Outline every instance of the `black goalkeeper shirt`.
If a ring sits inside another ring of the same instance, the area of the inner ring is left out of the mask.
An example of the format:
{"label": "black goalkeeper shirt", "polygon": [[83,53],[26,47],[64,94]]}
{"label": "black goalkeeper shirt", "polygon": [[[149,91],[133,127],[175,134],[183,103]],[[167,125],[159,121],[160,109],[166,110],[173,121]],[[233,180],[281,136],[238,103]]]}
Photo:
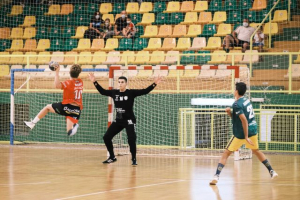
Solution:
{"label": "black goalkeeper shirt", "polygon": [[94,85],[99,92],[100,94],[111,97],[113,99],[115,107],[116,115],[116,121],[132,120],[135,124],[136,120],[133,110],[135,96],[136,97],[147,94],[155,88],[156,84],[154,83],[145,89],[127,89],[123,92],[120,92],[120,90],[109,90],[103,89],[101,85],[99,85],[97,81],[96,82],[95,80]]}

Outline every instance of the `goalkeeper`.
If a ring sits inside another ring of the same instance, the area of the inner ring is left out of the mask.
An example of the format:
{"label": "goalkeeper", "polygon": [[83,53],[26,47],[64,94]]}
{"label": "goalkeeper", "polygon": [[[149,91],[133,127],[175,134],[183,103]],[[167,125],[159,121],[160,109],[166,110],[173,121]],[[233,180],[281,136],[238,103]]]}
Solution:
{"label": "goalkeeper", "polygon": [[94,73],[90,73],[89,78],[93,83],[96,88],[100,94],[111,97],[114,101],[116,113],[116,117],[115,119],[106,132],[103,138],[108,151],[110,155],[108,159],[103,162],[103,164],[107,164],[112,163],[117,161],[114,154],[113,147],[112,138],[125,128],[127,135],[128,139],[128,143],[130,147],[130,151],[132,156],[132,164],[133,166],[137,165],[136,156],[136,131],[135,133],[136,120],[135,116],[133,112],[134,99],[139,96],[147,94],[155,88],[157,84],[159,84],[161,80],[161,77],[156,77],[154,83],[145,89],[139,89],[141,90],[133,89],[126,89],[127,83],[127,78],[123,76],[119,77],[118,80],[119,90],[113,89],[115,90],[106,90],[101,87],[95,79]]}

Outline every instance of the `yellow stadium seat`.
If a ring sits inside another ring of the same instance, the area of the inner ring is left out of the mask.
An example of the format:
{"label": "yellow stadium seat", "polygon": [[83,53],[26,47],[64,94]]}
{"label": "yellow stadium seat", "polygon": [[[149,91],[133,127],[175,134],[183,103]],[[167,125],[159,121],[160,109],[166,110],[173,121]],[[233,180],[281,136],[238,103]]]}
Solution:
{"label": "yellow stadium seat", "polygon": [[[296,60],[294,60],[294,63],[299,64],[300,64],[300,55],[299,53]],[[299,52],[300,52],[300,51],[299,50]]]}
{"label": "yellow stadium seat", "polygon": [[225,22],[227,19],[226,12],[224,11],[219,12],[221,11],[217,12],[214,13],[213,21],[209,22],[212,24],[219,24]]}
{"label": "yellow stadium seat", "polygon": [[147,26],[146,27],[144,33],[145,34],[139,37],[143,38],[147,38],[156,37],[158,33],[158,27],[155,25],[149,25]]}
{"label": "yellow stadium seat", "polygon": [[259,23],[250,23],[250,26],[256,29],[259,25]]}
{"label": "yellow stadium seat", "polygon": [[171,2],[173,1],[169,2],[168,3],[166,11],[164,11],[164,13],[168,13],[179,12],[180,10],[180,2]]}
{"label": "yellow stadium seat", "polygon": [[[10,59],[10,57],[0,57],[0,64],[8,64]],[[8,52],[0,52],[0,55],[2,56],[6,55],[4,56],[7,56],[11,54]]]}
{"label": "yellow stadium seat", "polygon": [[200,12],[199,18],[197,22],[199,24],[206,24],[212,21],[212,13],[210,12]]}
{"label": "yellow stadium seat", "polygon": [[205,47],[203,47],[203,49],[208,50],[214,50],[220,48],[221,48],[221,38],[219,37],[210,37],[208,40],[207,46]]}
{"label": "yellow stadium seat", "polygon": [[150,2],[142,2],[138,13],[148,13],[152,11],[153,9],[153,4]]}
{"label": "yellow stadium seat", "polygon": [[153,73],[153,71],[151,70],[139,70],[136,78],[142,78],[151,77]]}
{"label": "yellow stadium seat", "polygon": [[10,39],[18,39],[23,38],[23,28],[12,28],[11,35],[10,34]]}
{"label": "yellow stadium seat", "polygon": [[23,24],[19,25],[21,27],[29,27],[36,24],[36,17],[34,16],[25,16],[25,18]]}
{"label": "yellow stadium seat", "polygon": [[199,76],[199,72],[201,71],[198,70],[185,70],[185,71],[182,77],[185,78],[195,78]]}
{"label": "yellow stadium seat", "polygon": [[121,61],[116,64],[120,64],[123,65],[127,63],[127,64],[130,63],[130,64],[134,62],[135,60],[135,53],[132,51],[125,51],[122,53],[121,60]]}
{"label": "yellow stadium seat", "polygon": [[136,2],[129,2],[126,7],[126,12],[129,13],[138,13],[139,9],[139,4]]}
{"label": "yellow stadium seat", "polygon": [[0,39],[8,39],[10,36],[10,28],[0,28]]}
{"label": "yellow stadium seat", "polygon": [[161,25],[159,29],[159,31],[157,37],[164,38],[169,36],[172,35],[172,30],[173,30],[171,25]]}
{"label": "yellow stadium seat", "polygon": [[119,45],[118,40],[119,39],[114,38],[111,38],[107,39],[105,47],[100,50],[106,51],[110,51],[116,48],[118,48]]}
{"label": "yellow stadium seat", "polygon": [[52,54],[51,61],[54,61],[60,63],[64,61],[64,52],[53,52]]}
{"label": "yellow stadium seat", "polygon": [[[221,79],[231,78],[232,74],[232,70],[225,69],[219,69],[215,71],[217,72],[216,73],[214,78]],[[226,66],[228,65],[223,65]],[[219,67],[220,68],[220,64]]]}
{"label": "yellow stadium seat", "polygon": [[103,21],[104,20],[108,18],[110,19],[110,22],[115,22],[115,19],[113,14],[103,14],[102,17]]}
{"label": "yellow stadium seat", "polygon": [[[18,63],[16,64],[12,64],[11,66],[11,70],[14,69],[23,69],[23,66]],[[16,79],[22,78],[24,73],[20,72],[15,72],[14,76],[15,76]],[[10,78],[10,74],[11,76],[10,72],[8,77]]]}
{"label": "yellow stadium seat", "polygon": [[38,43],[38,45],[36,51],[45,51],[45,50],[50,48],[50,40],[48,39],[40,39]]}
{"label": "yellow stadium seat", "polygon": [[180,12],[190,12],[194,10],[194,2],[192,1],[183,1],[180,9]]}
{"label": "yellow stadium seat", "polygon": [[[29,64],[30,64],[34,63],[37,59],[37,57],[35,56],[31,56],[33,57],[29,57]],[[27,52],[24,54],[28,56],[31,55],[37,55],[37,53],[35,52]],[[22,62],[21,63],[21,64],[26,65],[27,63],[27,57],[24,57]]]}
{"label": "yellow stadium seat", "polygon": [[[104,71],[100,72],[95,72],[94,74],[97,79],[100,78],[107,78],[108,76],[108,72],[102,72]],[[105,65],[96,65],[95,69],[107,69],[107,66]]]}
{"label": "yellow stadium seat", "polygon": [[75,55],[79,55],[78,54],[77,52],[68,52],[65,54],[64,61],[59,64],[74,64],[76,60],[76,59]]}
{"label": "yellow stadium seat", "polygon": [[218,26],[217,33],[213,35],[216,37],[225,36],[232,33],[231,26],[231,24],[221,24]]}
{"label": "yellow stadium seat", "polygon": [[107,57],[106,52],[100,51],[98,51],[93,54],[91,63],[94,64],[101,64],[106,61]]}
{"label": "yellow stadium seat", "polygon": [[53,4],[51,5],[50,6],[48,12],[49,13],[43,13],[46,15],[59,15],[60,13],[60,5]]}
{"label": "yellow stadium seat", "polygon": [[27,39],[25,42],[23,50],[22,48],[21,51],[35,51],[37,47],[37,43],[35,39]]}
{"label": "yellow stadium seat", "polygon": [[0,77],[7,76],[11,73],[10,72],[9,65],[0,65]]}
{"label": "yellow stadium seat", "polygon": [[286,22],[287,20],[287,10],[276,10],[274,14],[274,16],[272,22]]}
{"label": "yellow stadium seat", "polygon": [[14,51],[16,52],[12,52],[10,59],[9,64],[21,64],[23,60],[23,52],[22,52]]}
{"label": "yellow stadium seat", "polygon": [[258,54],[255,54],[259,52],[256,50],[252,50],[252,54],[253,53],[256,55],[252,55],[252,61],[251,59],[250,50],[246,50],[242,61],[239,63],[250,63],[250,62],[254,63],[258,63],[259,59],[259,58]]}
{"label": "yellow stadium seat", "polygon": [[269,32],[273,35],[279,34],[278,33],[279,29],[278,28],[278,24],[276,23],[271,23],[271,27],[270,28],[270,23],[266,23],[264,26],[264,34],[267,35],[269,34]]}
{"label": "yellow stadium seat", "polygon": [[[292,78],[300,78],[300,65],[298,64],[292,64],[291,68],[292,66]],[[288,71],[286,75],[284,75],[284,78],[289,78],[289,73]]]}
{"label": "yellow stadium seat", "polygon": [[[232,55],[228,55],[226,61],[222,63],[231,64],[232,64],[232,61],[234,61],[234,64],[239,63],[242,61],[243,57],[243,56],[242,54],[240,55],[236,55],[234,56],[234,60],[232,60],[233,55],[232,57]],[[240,50],[231,50],[230,53],[241,53],[243,52]]]}
{"label": "yellow stadium seat", "polygon": [[190,25],[188,31],[187,35],[183,37],[196,37],[200,34],[202,33],[201,25]]}
{"label": "yellow stadium seat", "polygon": [[92,43],[92,45],[90,49],[90,51],[98,51],[102,49],[103,47],[104,49],[104,39],[94,39]]}
{"label": "yellow stadium seat", "polygon": [[189,38],[179,38],[178,43],[177,41],[177,46],[172,50],[182,51],[186,50],[191,47],[191,39]]}
{"label": "yellow stadium seat", "polygon": [[102,63],[106,65],[109,64],[115,64],[119,62],[120,62],[120,52],[118,51],[112,51],[110,52],[109,52],[107,56],[105,61]]}
{"label": "yellow stadium seat", "polygon": [[68,15],[72,13],[73,13],[73,5],[71,4],[63,4],[61,8],[60,14],[63,15]]}
{"label": "yellow stadium seat", "polygon": [[51,53],[49,52],[39,52],[37,60],[32,63],[33,64],[41,64],[45,65],[49,63],[51,60],[51,56],[50,58]]}
{"label": "yellow stadium seat", "polygon": [[197,22],[198,18],[197,12],[187,12],[185,16],[184,22],[179,23],[181,24],[195,24]]}
{"label": "yellow stadium seat", "polygon": [[262,10],[266,8],[267,7],[267,3],[266,0],[254,0],[252,8],[249,10],[255,10],[253,11],[258,10]]}
{"label": "yellow stadium seat", "polygon": [[211,57],[212,58],[211,61],[208,61],[209,65],[211,63],[221,63],[226,61],[226,52],[224,51],[214,51]]}
{"label": "yellow stadium seat", "polygon": [[183,37],[185,36],[187,32],[186,25],[175,25],[173,32],[173,34],[169,37]]}
{"label": "yellow stadium seat", "polygon": [[166,77],[171,78],[177,78],[178,76],[181,77],[184,75],[184,70],[169,70],[168,76]]}
{"label": "yellow stadium seat", "polygon": [[101,2],[100,7],[99,9],[100,13],[105,14],[107,14],[112,11],[112,3],[102,3]]}
{"label": "yellow stadium seat", "polygon": [[78,60],[78,64],[87,64],[91,63],[92,59],[92,53],[90,52],[80,52],[79,55]]}
{"label": "yellow stadium seat", "polygon": [[169,71],[167,70],[155,70],[157,69],[153,70],[153,74],[152,77],[158,77],[156,76],[166,77],[167,76]]}
{"label": "yellow stadium seat", "polygon": [[195,6],[194,11],[198,12],[202,12],[206,10],[208,10],[208,1],[196,1],[196,2]]}
{"label": "yellow stadium seat", "polygon": [[144,48],[144,51],[153,51],[159,48],[161,48],[162,43],[161,42],[161,38],[150,38],[150,40],[149,40],[147,48]]}
{"label": "yellow stadium seat", "polygon": [[206,47],[206,38],[204,37],[197,37],[193,39],[192,47],[191,47],[187,50],[191,50],[196,51],[202,49],[204,47]]}
{"label": "yellow stadium seat", "polygon": [[13,5],[12,10],[11,8],[11,13],[7,15],[19,15],[23,13],[23,6],[21,5]]}
{"label": "yellow stadium seat", "polygon": [[[163,51],[153,51],[151,55],[150,54],[150,59],[149,64],[154,64],[152,65],[159,64],[165,60],[165,55]],[[145,70],[143,71],[147,71],[149,70]]]}
{"label": "yellow stadium seat", "polygon": [[91,44],[90,39],[80,39],[78,43],[78,44],[77,48],[74,48],[73,51],[82,51],[89,50],[91,48]]}
{"label": "yellow stadium seat", "polygon": [[162,62],[162,64],[166,64],[168,65],[173,64],[177,64],[179,60],[179,51],[168,51],[166,55],[165,61]]}
{"label": "yellow stadium seat", "polygon": [[17,51],[23,49],[23,40],[21,39],[16,39],[18,40],[13,40],[11,46],[11,48],[10,49],[6,49],[6,51]]}
{"label": "yellow stadium seat", "polygon": [[158,50],[168,51],[171,50],[176,47],[176,39],[174,38],[165,38],[163,42],[163,44],[161,48],[158,48]]}
{"label": "yellow stadium seat", "polygon": [[150,60],[150,55],[149,51],[138,51],[136,55],[136,59],[135,60],[132,64],[137,64],[135,65],[140,64],[147,64]]}
{"label": "yellow stadium seat", "polygon": [[24,39],[28,39],[33,38],[36,36],[36,29],[32,27],[27,27],[26,29],[25,27],[24,33],[22,38]]}
{"label": "yellow stadium seat", "polygon": [[79,39],[84,37],[84,35],[85,31],[89,28],[86,26],[81,26],[77,27],[75,36],[70,37],[72,38],[76,38]]}
{"label": "yellow stadium seat", "polygon": [[139,23],[136,24],[138,25],[147,25],[152,24],[155,20],[155,14],[153,13],[144,13],[142,19],[143,20]]}

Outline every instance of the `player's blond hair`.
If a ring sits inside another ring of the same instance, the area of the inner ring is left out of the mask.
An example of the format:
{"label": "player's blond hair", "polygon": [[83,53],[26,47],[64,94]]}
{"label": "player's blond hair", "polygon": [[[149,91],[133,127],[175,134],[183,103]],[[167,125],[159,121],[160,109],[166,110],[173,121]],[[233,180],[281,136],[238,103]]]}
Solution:
{"label": "player's blond hair", "polygon": [[76,64],[75,64],[71,66],[70,72],[70,76],[73,78],[78,78],[78,77],[82,70],[80,65]]}

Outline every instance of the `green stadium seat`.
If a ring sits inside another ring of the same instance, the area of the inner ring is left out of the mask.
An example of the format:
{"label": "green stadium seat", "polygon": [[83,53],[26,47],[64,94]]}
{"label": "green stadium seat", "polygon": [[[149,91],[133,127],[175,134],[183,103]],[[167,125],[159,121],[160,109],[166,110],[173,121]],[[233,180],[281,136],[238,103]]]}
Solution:
{"label": "green stadium seat", "polygon": [[48,37],[48,33],[49,35],[48,30],[48,28],[44,27],[38,27],[37,30],[35,38],[38,39],[47,39]]}
{"label": "green stadium seat", "polygon": [[126,3],[114,3],[113,8],[113,10],[109,13],[114,14],[120,14],[121,12],[122,11],[126,9],[125,4]]}
{"label": "green stadium seat", "polygon": [[5,5],[1,6],[0,12],[2,16],[9,14],[11,11],[12,6],[10,5]]}
{"label": "green stadium seat", "polygon": [[256,17],[258,17],[256,15],[256,11],[251,11],[247,10],[249,11],[244,11],[244,15],[243,18],[245,18],[249,19],[250,24],[251,23],[254,22],[257,22],[258,21]]}
{"label": "green stadium seat", "polygon": [[94,3],[90,3],[89,5],[88,3],[88,7],[85,13],[93,14],[98,11],[99,11],[99,5]]}
{"label": "green stadium seat", "polygon": [[239,8],[242,10],[250,10],[248,9],[252,8],[252,1],[250,0],[240,0],[239,3]]}
{"label": "green stadium seat", "polygon": [[135,37],[139,37],[144,34],[144,27],[142,26],[136,26],[136,30]]}
{"label": "green stadium seat", "polygon": [[228,17],[226,23],[230,23],[233,24],[238,22],[242,22],[241,13],[241,11],[231,11],[228,13]]}
{"label": "green stadium seat", "polygon": [[[211,56],[210,55],[196,55],[195,62],[195,64],[205,64],[209,61],[211,60]],[[204,54],[210,53],[210,51],[198,51],[199,54],[201,53]]]}
{"label": "green stadium seat", "polygon": [[184,14],[182,13],[171,13],[170,19],[169,21],[165,21],[165,24],[179,24],[184,21]]}
{"label": "green stadium seat", "polygon": [[225,4],[222,10],[226,11],[230,11],[237,10],[237,4],[236,0],[226,0],[225,3]]}
{"label": "green stadium seat", "polygon": [[42,16],[45,14],[43,13],[47,13],[49,8],[48,5],[37,5],[35,11],[36,16]]}
{"label": "green stadium seat", "polygon": [[44,16],[39,16],[36,18],[36,22],[35,26],[37,27],[46,26],[46,24],[47,24],[49,20],[47,19],[50,17],[46,16],[42,15]]}
{"label": "green stadium seat", "polygon": [[55,15],[51,15],[53,16],[50,16],[46,19],[48,20],[47,22],[47,26],[61,26],[62,23],[61,16]]}
{"label": "green stadium seat", "polygon": [[[257,23],[262,21],[265,17],[265,15],[266,17],[269,11],[267,10],[260,10],[262,11],[258,11],[256,14],[257,16],[256,17],[256,21],[254,22],[258,22]],[[267,20],[266,18],[265,22],[269,22],[269,17],[267,17]]]}
{"label": "green stadium seat", "polygon": [[5,49],[9,49],[11,46],[11,40],[0,40],[0,51],[5,51]]}
{"label": "green stadium seat", "polygon": [[6,26],[9,27],[17,27],[22,24],[23,24],[24,18],[24,17],[20,15],[18,16],[12,16],[4,17],[4,18],[6,21]]}
{"label": "green stadium seat", "polygon": [[0,27],[8,27],[10,17],[6,16],[2,16],[0,15],[1,16],[0,19]]}
{"label": "green stadium seat", "polygon": [[161,25],[169,23],[170,19],[170,15],[167,13],[159,13],[156,15],[156,19],[154,23],[151,24],[155,25]]}
{"label": "green stadium seat", "polygon": [[26,16],[32,16],[36,15],[36,7],[35,7],[31,5],[25,5],[25,7],[23,9],[23,15]]}
{"label": "green stadium seat", "polygon": [[86,14],[84,13],[86,13],[85,4],[79,3],[81,4],[75,4],[74,8],[74,12],[72,12],[76,15]]}
{"label": "green stadium seat", "polygon": [[202,34],[198,35],[201,37],[210,37],[217,33],[216,29],[216,25],[214,24],[206,24],[203,29]]}
{"label": "green stadium seat", "polygon": [[70,14],[69,15],[65,15],[61,17],[61,24],[60,22],[61,26],[69,26],[74,25],[75,21],[74,20],[74,15]]}
{"label": "green stadium seat", "polygon": [[189,54],[194,54],[194,51],[184,51],[183,54],[188,54],[183,56],[181,56],[180,63],[181,64],[187,65],[188,64],[194,64],[195,62],[195,56],[193,55],[188,55]]}
{"label": "green stadium seat", "polygon": [[[293,10],[297,8],[297,0],[291,0],[291,5],[290,6],[291,10]],[[283,8],[281,8],[287,10],[288,8],[288,0],[284,0],[284,3],[282,5]]]}
{"label": "green stadium seat", "polygon": [[75,25],[78,26],[89,26],[90,22],[90,18],[89,15],[77,15],[75,21]]}
{"label": "green stadium seat", "polygon": [[119,47],[113,50],[118,51],[123,51],[132,50],[133,48],[133,42],[131,38],[127,39],[129,38],[124,38],[120,40],[119,43]]}
{"label": "green stadium seat", "polygon": [[46,50],[49,51],[59,51],[63,49],[64,45],[63,40],[61,39],[52,39],[50,43],[50,48]]}
{"label": "green stadium seat", "polygon": [[131,13],[133,14],[130,14],[131,19],[133,24],[137,24],[137,23],[141,22],[142,18],[142,14],[135,13]]}
{"label": "green stadium seat", "polygon": [[133,50],[136,51],[140,51],[147,47],[148,45],[148,39],[144,38],[136,38],[134,41]]}
{"label": "green stadium seat", "polygon": [[154,8],[152,12],[156,13],[160,13],[166,10],[166,2],[155,2],[154,4]]}
{"label": "green stadium seat", "polygon": [[49,33],[49,39],[61,38],[59,37],[61,37],[61,28],[59,27],[52,27]]}
{"label": "green stadium seat", "polygon": [[75,33],[75,27],[73,26],[65,26],[61,36],[61,38],[70,38],[75,35],[76,31]]}
{"label": "green stadium seat", "polygon": [[221,11],[222,9],[222,0],[212,0],[209,5],[208,11]]}
{"label": "green stadium seat", "polygon": [[78,43],[77,39],[66,39],[62,48],[61,47],[61,51],[70,51],[75,48],[77,48]]}
{"label": "green stadium seat", "polygon": [[[277,1],[278,0],[268,0],[267,5],[267,10],[269,10],[274,6]],[[275,8],[274,10],[277,10],[282,8],[283,7],[281,3],[281,1],[279,1],[279,2]],[[285,0],[287,1],[289,0]]]}

